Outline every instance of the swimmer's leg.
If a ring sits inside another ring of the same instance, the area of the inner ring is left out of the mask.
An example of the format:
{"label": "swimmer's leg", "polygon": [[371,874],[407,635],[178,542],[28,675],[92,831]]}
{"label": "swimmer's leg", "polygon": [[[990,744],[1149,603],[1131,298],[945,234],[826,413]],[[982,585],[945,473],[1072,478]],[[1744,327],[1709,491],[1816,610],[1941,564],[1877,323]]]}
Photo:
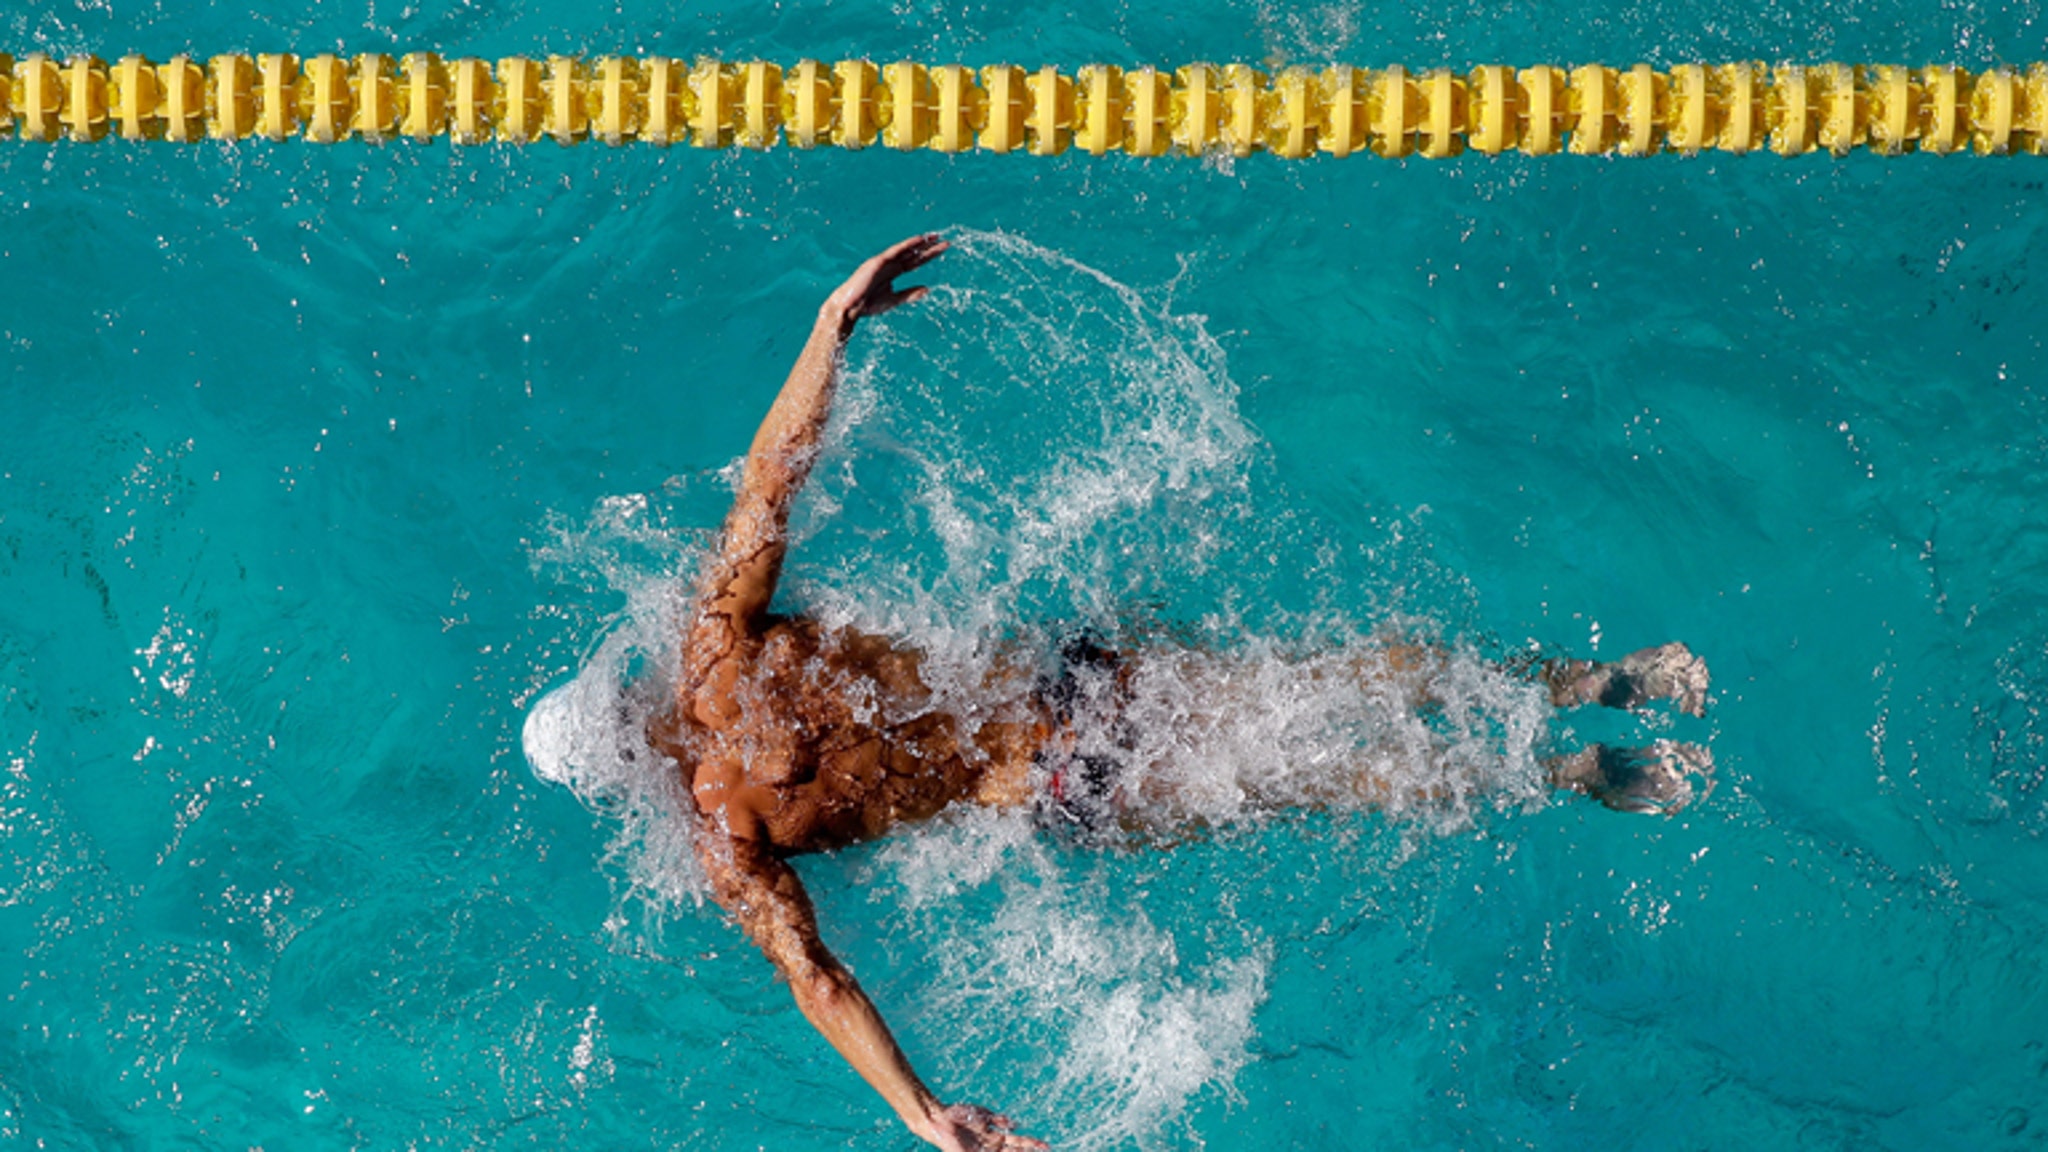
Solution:
{"label": "swimmer's leg", "polygon": [[1398,637],[1386,637],[1377,641],[1368,653],[1351,658],[1346,667],[1350,678],[1368,690],[1389,691],[1408,708],[1420,711],[1442,706],[1443,702],[1438,689],[1438,682],[1451,658],[1451,651],[1441,644]]}
{"label": "swimmer's leg", "polygon": [[1671,815],[1686,807],[1695,798],[1691,777],[1697,774],[1705,783],[1701,795],[1711,792],[1713,768],[1711,753],[1702,746],[1661,739],[1648,747],[1616,748],[1598,744],[1546,762],[1553,786],[1583,793],[1618,811]]}
{"label": "swimmer's leg", "polygon": [[1549,688],[1553,703],[1561,708],[1595,702],[1612,708],[1634,708],[1651,700],[1669,699],[1682,711],[1697,717],[1704,713],[1710,674],[1706,663],[1683,644],[1674,642],[1634,652],[1617,662],[1604,664],[1585,660],[1562,658],[1545,662],[1538,671],[1541,681]]}
{"label": "swimmer's leg", "polygon": [[[1563,657],[1536,664],[1513,656],[1500,665],[1505,672],[1538,680],[1549,692],[1553,705],[1566,708],[1590,703],[1630,710],[1655,700],[1667,699],[1692,716],[1703,716],[1711,677],[1706,663],[1681,642],[1639,650],[1611,664]],[[1435,686],[1450,659],[1449,650],[1438,644],[1400,639],[1383,642],[1373,660],[1357,662],[1353,670],[1362,682],[1375,682],[1404,688],[1413,707],[1426,708],[1442,703]]]}

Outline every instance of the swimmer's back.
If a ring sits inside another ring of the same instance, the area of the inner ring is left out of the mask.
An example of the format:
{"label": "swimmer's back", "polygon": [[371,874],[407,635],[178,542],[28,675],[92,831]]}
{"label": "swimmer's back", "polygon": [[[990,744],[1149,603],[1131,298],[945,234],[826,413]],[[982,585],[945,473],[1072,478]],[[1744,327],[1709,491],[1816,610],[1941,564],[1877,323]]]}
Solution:
{"label": "swimmer's back", "polygon": [[912,647],[849,628],[829,629],[801,616],[772,618],[753,643],[744,643],[729,658],[738,664],[730,721],[714,734],[698,722],[670,723],[657,742],[694,776],[693,746],[710,739],[739,744],[748,783],[770,790],[775,800],[762,815],[764,839],[787,854],[826,850],[878,837],[900,823],[923,821],[958,800],[993,805],[1018,804],[1027,798],[1030,761],[1042,727],[1026,680],[998,674],[983,685],[970,722],[942,708],[923,674],[924,655]]}

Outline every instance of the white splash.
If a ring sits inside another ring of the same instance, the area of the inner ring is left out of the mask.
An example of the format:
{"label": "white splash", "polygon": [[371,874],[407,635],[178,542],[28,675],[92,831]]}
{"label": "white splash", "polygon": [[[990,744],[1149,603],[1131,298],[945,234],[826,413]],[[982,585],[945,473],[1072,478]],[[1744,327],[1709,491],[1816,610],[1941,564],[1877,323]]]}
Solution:
{"label": "white splash", "polygon": [[625,594],[626,606],[606,621],[602,639],[571,680],[542,695],[529,712],[522,729],[522,747],[535,775],[570,789],[587,805],[619,820],[605,862],[623,868],[627,881],[607,924],[616,934],[641,918],[656,926],[673,910],[701,902],[705,886],[694,855],[694,825],[683,816],[688,800],[675,764],[648,744],[647,723],[667,706],[675,676],[677,621],[701,533],[676,532],[655,518],[645,497],[607,498],[582,525],[558,517],[548,525],[546,538],[531,549],[535,569],[564,585]]}
{"label": "white splash", "polygon": [[[894,839],[878,855],[871,880],[896,882],[892,895],[914,922],[928,1001],[919,1019],[940,1020],[952,1082],[987,1082],[977,1071],[990,1056],[1010,1062],[1021,1052],[1046,1053],[1047,1064],[1032,1083],[1004,1082],[998,1105],[1039,1122],[1033,1133],[1073,1150],[1180,1143],[1165,1137],[1205,1091],[1229,1094],[1255,1032],[1253,1015],[1265,996],[1272,949],[1251,927],[1241,952],[1198,964],[1185,960],[1173,932],[1161,928],[1105,884],[1099,872],[1052,851],[1019,814],[958,813],[919,835]],[[1001,900],[992,917],[964,919],[953,911],[960,898],[984,887],[998,888]]]}
{"label": "white splash", "polygon": [[[1447,831],[1469,825],[1476,801],[1504,806],[1541,804],[1548,790],[1538,756],[1551,712],[1544,690],[1465,651],[1425,642],[1359,637],[1303,654],[1269,638],[1247,637],[1228,654],[1178,648],[1141,655],[1118,733],[1133,771],[1125,786],[1143,797],[1144,820],[1164,833],[1192,825],[1222,825],[1290,809],[1379,810]],[[1083,731],[1080,742],[1107,750],[1113,734]]]}

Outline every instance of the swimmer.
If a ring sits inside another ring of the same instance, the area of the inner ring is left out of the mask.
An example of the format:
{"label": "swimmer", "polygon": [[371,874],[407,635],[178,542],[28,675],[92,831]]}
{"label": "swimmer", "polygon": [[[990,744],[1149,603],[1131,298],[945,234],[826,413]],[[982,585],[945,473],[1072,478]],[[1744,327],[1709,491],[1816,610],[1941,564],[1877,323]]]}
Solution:
{"label": "swimmer", "polygon": [[[947,242],[929,234],[903,241],[864,263],[823,305],[806,346],[752,442],[735,500],[683,626],[681,669],[672,711],[651,723],[650,738],[687,773],[699,827],[696,845],[713,894],[786,979],[803,1014],[919,1137],[948,1152],[1044,1149],[994,1110],[941,1100],[920,1079],[848,969],[821,943],[815,913],[789,858],[870,840],[961,803],[1032,811],[1046,825],[1093,834],[1143,827],[1151,796],[1121,787],[1117,740],[1081,740],[1078,731],[1115,730],[1118,702],[1147,653],[1117,650],[1091,634],[1077,632],[1060,644],[1052,673],[1022,652],[997,660],[968,716],[937,707],[915,648],[769,610],[788,549],[790,510],[817,457],[849,339],[860,321],[922,298],[928,289],[896,282],[946,252]],[[1631,709],[1660,698],[1695,716],[1705,709],[1707,666],[1680,644],[1667,644],[1610,664],[1558,659],[1531,670],[1558,706],[1594,703]],[[1712,772],[1706,750],[1667,740],[1643,749],[1592,748],[1550,763],[1552,783],[1626,811],[1670,812],[1691,800],[1690,776]],[[1383,664],[1359,672],[1425,680],[1443,653],[1424,645],[1390,642]],[[1359,795],[1385,794],[1386,784],[1359,780]]]}

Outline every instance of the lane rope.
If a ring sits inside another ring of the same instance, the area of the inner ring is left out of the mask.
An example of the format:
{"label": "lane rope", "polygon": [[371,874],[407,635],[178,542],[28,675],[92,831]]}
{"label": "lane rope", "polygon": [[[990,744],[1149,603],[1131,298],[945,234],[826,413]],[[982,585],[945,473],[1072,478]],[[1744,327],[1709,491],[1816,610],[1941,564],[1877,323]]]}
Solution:
{"label": "lane rope", "polygon": [[763,149],[770,147],[1010,152],[1163,155],[1452,157],[1464,152],[1646,156],[1662,152],[1901,153],[2043,154],[2048,151],[2048,64],[1969,71],[1955,66],[1687,64],[1668,69],[1483,65],[1466,72],[1337,66],[1264,72],[1243,64],[1193,64],[1174,70],[1091,65],[1075,70],[804,60],[791,66],[653,57],[441,58],[435,54],[173,56],[162,64],[134,54],[110,64],[86,53],[61,59],[39,52],[0,61],[0,134],[32,142],[267,140],[451,140],[458,144],[555,142]]}

